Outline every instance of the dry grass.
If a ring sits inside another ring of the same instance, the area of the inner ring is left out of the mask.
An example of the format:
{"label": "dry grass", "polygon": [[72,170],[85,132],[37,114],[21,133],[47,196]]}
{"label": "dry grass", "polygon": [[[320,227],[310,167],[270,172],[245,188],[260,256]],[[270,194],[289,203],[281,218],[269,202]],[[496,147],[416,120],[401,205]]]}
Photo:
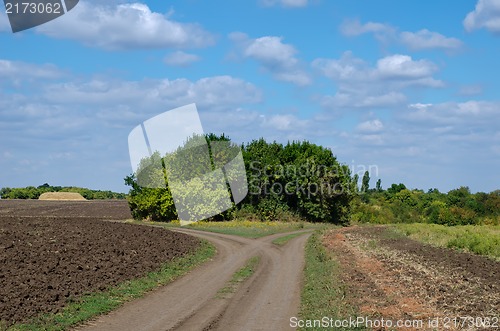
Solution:
{"label": "dry grass", "polygon": [[42,194],[41,194],[39,198],[39,200],[72,200],[70,201],[79,200],[86,200],[80,193],[70,192],[46,192]]}

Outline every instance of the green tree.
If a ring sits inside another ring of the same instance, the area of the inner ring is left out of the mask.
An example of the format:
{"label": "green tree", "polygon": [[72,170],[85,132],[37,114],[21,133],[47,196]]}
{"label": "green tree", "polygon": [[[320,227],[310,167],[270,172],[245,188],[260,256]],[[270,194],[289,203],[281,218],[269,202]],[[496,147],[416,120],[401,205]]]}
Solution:
{"label": "green tree", "polygon": [[368,171],[365,171],[364,175],[363,176],[362,181],[361,192],[365,192],[364,193],[368,192],[369,188],[370,176]]}
{"label": "green tree", "polygon": [[[285,145],[274,142],[269,144],[262,138],[243,146],[245,163],[247,167],[247,175],[249,186],[249,194],[244,202],[256,206],[264,206],[269,209],[264,212],[268,214],[275,210],[289,210],[293,212],[297,212],[302,216],[313,221],[336,222],[345,222],[348,216],[349,202],[352,197],[352,181],[348,167],[338,163],[331,150],[311,143],[307,141],[299,142],[290,142]],[[257,210],[263,211],[261,207]]]}
{"label": "green tree", "polygon": [[355,173],[357,174],[354,174],[352,182],[353,190],[354,193],[358,193],[359,191],[359,185],[358,187],[359,181],[359,174]]}

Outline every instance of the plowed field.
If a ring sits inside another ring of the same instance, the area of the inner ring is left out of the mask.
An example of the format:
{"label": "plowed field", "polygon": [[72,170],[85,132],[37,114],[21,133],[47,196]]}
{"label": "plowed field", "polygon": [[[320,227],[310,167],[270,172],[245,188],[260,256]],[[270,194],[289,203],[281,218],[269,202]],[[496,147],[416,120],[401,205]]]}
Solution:
{"label": "plowed field", "polygon": [[158,268],[162,264],[174,258],[193,251],[200,243],[199,239],[180,233],[175,233],[164,229],[105,221],[130,218],[130,213],[126,201],[40,201],[0,200],[0,319],[8,324],[23,321],[42,312],[57,312],[69,301],[86,293],[101,290],[120,282],[141,276]]}

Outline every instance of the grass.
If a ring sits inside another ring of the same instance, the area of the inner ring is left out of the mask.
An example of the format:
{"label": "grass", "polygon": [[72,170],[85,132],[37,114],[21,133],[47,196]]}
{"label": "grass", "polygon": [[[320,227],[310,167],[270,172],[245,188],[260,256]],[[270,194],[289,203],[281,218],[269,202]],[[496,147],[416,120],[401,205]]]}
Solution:
{"label": "grass", "polygon": [[[56,314],[45,314],[33,319],[29,322],[24,324],[15,324],[6,330],[45,330],[50,331],[63,330],[84,322],[98,315],[112,311],[124,303],[131,300],[142,296],[149,291],[157,287],[171,282],[209,259],[215,255],[215,247],[206,241],[202,241],[201,245],[193,254],[175,259],[163,265],[160,271],[149,273],[145,276],[141,278],[127,281],[106,291],[93,293],[80,298],[75,301],[70,303],[60,312]],[[5,330],[1,326],[0,330]]]}
{"label": "grass", "polygon": [[[340,320],[349,319],[349,317],[356,318],[356,309],[348,304],[345,299],[346,291],[340,276],[341,272],[339,264],[326,250],[321,241],[323,231],[316,231],[308,240],[306,245],[305,254],[304,284],[301,296],[300,319],[312,321],[321,319],[326,316],[335,320]],[[303,330],[322,330],[325,328],[314,327],[299,328]],[[361,330],[345,328],[341,330]]]}
{"label": "grass", "polygon": [[[282,222],[272,221],[268,222],[254,221],[248,221],[234,220],[232,221],[215,222],[207,221],[200,221],[187,225],[181,228],[187,228],[230,235],[234,235],[254,239],[278,233],[283,233],[306,229],[320,229],[332,227],[332,224],[303,222]],[[131,220],[127,222],[135,224],[145,224],[164,227],[167,228],[180,228],[180,221],[166,222],[146,222]]]}
{"label": "grass", "polygon": [[390,226],[396,231],[412,239],[436,246],[452,248],[457,249],[500,260],[500,226],[496,225],[477,225],[449,226],[433,224],[417,223],[410,224],[395,224]]}
{"label": "grass", "polygon": [[278,233],[288,232],[305,229],[316,229],[324,225],[315,224],[306,222],[268,222],[246,221],[207,222],[205,220],[188,225],[187,227],[199,230],[207,231],[240,236],[248,238],[258,238]]}
{"label": "grass", "polygon": [[233,274],[232,278],[227,285],[219,290],[216,296],[220,298],[225,295],[234,293],[239,285],[247,279],[252,276],[255,270],[258,265],[260,260],[260,256],[254,256],[248,260],[244,267],[243,267]]}
{"label": "grass", "polygon": [[282,246],[286,244],[289,241],[294,238],[304,234],[304,232],[299,232],[301,233],[295,233],[283,236],[276,239],[272,241],[272,243],[278,245]]}

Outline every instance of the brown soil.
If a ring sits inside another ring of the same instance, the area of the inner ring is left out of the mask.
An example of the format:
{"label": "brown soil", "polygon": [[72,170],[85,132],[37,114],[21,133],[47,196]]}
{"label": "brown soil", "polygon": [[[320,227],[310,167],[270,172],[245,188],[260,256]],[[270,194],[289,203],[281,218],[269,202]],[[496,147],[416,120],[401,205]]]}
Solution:
{"label": "brown soil", "polygon": [[109,201],[32,201],[0,200],[0,315],[0,319],[8,324],[23,321],[42,312],[57,312],[69,301],[86,293],[101,290],[126,280],[138,277],[156,269],[165,262],[192,251],[199,245],[199,240],[191,236],[158,228],[104,221],[103,219],[117,220],[131,217],[126,201],[117,200]]}
{"label": "brown soil", "polygon": [[72,200],[70,201],[77,200],[75,201],[82,200],[86,200],[80,193],[72,192],[46,192],[42,194],[41,194],[39,198],[39,200]]}
{"label": "brown soil", "polygon": [[[498,319],[500,308],[500,263],[487,258],[453,250],[429,246],[395,234],[384,226],[354,227],[340,229],[329,232],[323,239],[325,245],[339,261],[342,272],[342,280],[348,285],[347,301],[358,308],[360,315],[375,319],[385,318],[392,321],[403,320],[422,320],[425,324],[417,328],[396,328],[400,330],[445,329],[483,330],[488,329],[468,322],[460,326],[462,317],[487,318]],[[439,319],[439,327],[429,327],[429,320]],[[387,330],[391,329],[381,327],[373,329]],[[458,324],[448,319],[458,319]]]}
{"label": "brown soil", "polygon": [[27,217],[36,217],[67,218],[65,217],[79,218],[102,219],[117,220],[132,219],[127,200],[97,200],[75,201],[61,201],[39,200],[0,200],[0,218],[16,218],[20,216]]}

